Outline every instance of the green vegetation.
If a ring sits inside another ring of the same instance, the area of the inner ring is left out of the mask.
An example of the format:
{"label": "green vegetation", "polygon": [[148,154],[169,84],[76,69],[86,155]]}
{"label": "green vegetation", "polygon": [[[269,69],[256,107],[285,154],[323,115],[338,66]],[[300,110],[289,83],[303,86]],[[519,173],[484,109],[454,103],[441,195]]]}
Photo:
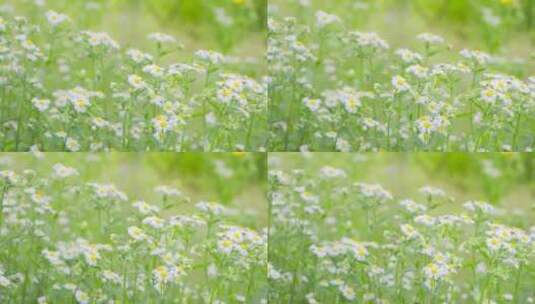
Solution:
{"label": "green vegetation", "polygon": [[[262,56],[258,56],[264,49],[263,40],[246,40],[256,35],[243,24],[236,29],[229,28],[226,34],[218,37],[235,37],[252,44],[254,56],[241,54],[240,47],[227,54],[206,48],[211,40],[208,35],[199,35],[193,44],[173,37],[173,26],[154,26],[155,17],[147,12],[140,2],[125,4],[59,1],[52,1],[47,5],[74,11],[72,16],[32,2],[16,2],[16,6],[5,6],[0,14],[0,84],[0,151],[26,151],[30,150],[57,151],[254,151],[265,150],[266,138],[267,86],[263,78],[265,68]],[[253,11],[251,1],[234,3],[242,13]],[[235,19],[253,23],[257,17],[252,13]],[[203,19],[196,24],[201,28],[217,28]],[[225,9],[214,5],[211,9]],[[5,8],[11,7],[15,14]],[[211,10],[202,10],[210,15]],[[163,33],[150,30],[165,30]]]}
{"label": "green vegetation", "polygon": [[[169,154],[158,157],[151,153],[140,154],[122,153],[90,154],[39,153],[33,154],[2,154],[0,168],[0,244],[0,302],[5,303],[216,303],[261,303],[266,296],[267,205],[265,193],[266,180],[257,177],[265,161],[265,156],[260,154]],[[221,192],[217,185],[224,182],[230,188],[230,193]],[[166,170],[161,169],[162,162],[174,167]]]}
{"label": "green vegetation", "polygon": [[304,154],[290,153],[274,153],[269,156],[270,170],[269,178],[271,207],[268,275],[270,282],[269,301],[276,303],[533,303],[535,229],[533,225],[535,217],[533,166],[534,156],[530,154],[486,154],[386,153],[373,154],[325,153]]}
{"label": "green vegetation", "polygon": [[[273,2],[270,9],[268,62],[270,70],[269,105],[270,151],[474,151],[478,152],[519,151],[533,151],[535,140],[535,122],[532,118],[535,110],[535,83],[532,50],[533,29],[527,25],[519,1],[505,1],[484,7],[482,3],[477,6],[475,1],[463,1],[468,7],[461,6],[459,1],[340,1],[333,2],[312,1]],[[492,20],[466,19],[454,13],[458,11],[468,14],[482,14]],[[440,14],[444,18],[435,18],[432,14]]]}

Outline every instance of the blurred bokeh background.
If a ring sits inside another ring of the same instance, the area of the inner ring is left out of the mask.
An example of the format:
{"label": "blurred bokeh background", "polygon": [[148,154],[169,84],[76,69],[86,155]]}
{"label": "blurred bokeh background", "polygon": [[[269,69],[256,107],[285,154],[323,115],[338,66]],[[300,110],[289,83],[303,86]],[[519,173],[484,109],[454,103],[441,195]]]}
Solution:
{"label": "blurred bokeh background", "polygon": [[152,45],[146,38],[148,33],[161,32],[175,36],[184,46],[184,52],[180,56],[186,56],[196,50],[201,49],[207,49],[219,51],[227,55],[236,56],[258,64],[262,64],[265,45],[267,6],[267,0],[2,0],[0,4],[1,10],[30,17],[35,20],[40,11],[49,9],[69,15],[78,30],[86,30],[103,31],[108,33],[125,47],[134,47],[146,49]]}
{"label": "blurred bokeh background", "polygon": [[[293,16],[307,20],[313,25],[316,11],[320,10],[339,16],[347,29],[376,32],[394,47],[412,47],[418,43],[414,36],[423,32],[430,32],[443,36],[455,51],[463,48],[476,49],[504,57],[512,73],[525,77],[526,70],[530,73],[535,72],[535,0],[367,0],[340,0],[334,1],[312,0],[270,0],[269,16]],[[529,64],[529,69],[523,70],[524,66]]]}
{"label": "blurred bokeh background", "polygon": [[52,166],[58,162],[78,169],[80,182],[111,183],[128,195],[130,204],[138,200],[144,200],[149,204],[158,203],[162,198],[154,190],[156,186],[163,185],[175,187],[192,200],[188,203],[180,205],[169,211],[174,213],[191,212],[198,201],[210,201],[217,202],[241,212],[235,215],[240,222],[255,228],[267,227],[266,169],[266,155],[261,153],[113,153],[39,153],[38,157],[30,153],[1,153],[0,158],[0,171],[8,169],[20,172],[26,169],[34,169],[43,176],[51,175],[53,171]]}
{"label": "blurred bokeh background", "polygon": [[293,169],[303,169],[316,175],[323,166],[330,166],[343,169],[347,174],[346,185],[354,182],[379,183],[398,198],[419,198],[418,189],[423,186],[433,186],[445,190],[447,194],[455,199],[453,203],[446,204],[433,211],[438,214],[457,213],[463,210],[462,205],[469,200],[477,200],[486,201],[503,210],[503,219],[513,224],[529,227],[535,219],[535,154],[531,153],[388,153],[309,153],[305,154],[295,153],[272,153],[269,157],[270,168],[281,168],[286,172]]}

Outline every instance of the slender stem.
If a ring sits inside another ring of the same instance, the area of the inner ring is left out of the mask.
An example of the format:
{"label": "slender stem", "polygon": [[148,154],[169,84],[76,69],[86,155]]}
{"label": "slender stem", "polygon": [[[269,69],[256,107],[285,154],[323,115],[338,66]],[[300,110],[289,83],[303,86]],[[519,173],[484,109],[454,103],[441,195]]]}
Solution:
{"label": "slender stem", "polygon": [[0,230],[1,230],[3,223],[3,209],[4,199],[7,192],[9,186],[8,185],[7,181],[5,181],[4,187],[3,187],[1,196],[0,197]]}
{"label": "slender stem", "polygon": [[[288,152],[289,139],[291,131],[292,133],[293,127],[293,116],[294,108],[295,98],[291,98],[289,102],[288,117],[287,115],[286,126],[286,131],[284,141],[284,150]],[[295,92],[295,84],[292,84],[293,87],[292,92]],[[296,95],[292,96],[295,97],[295,96]]]}
{"label": "slender stem", "polygon": [[518,134],[520,129],[521,121],[521,115],[520,111],[517,115],[516,120],[515,127],[513,135],[512,143],[512,147],[513,151],[517,151],[517,142]]}
{"label": "slender stem", "polygon": [[253,112],[251,116],[250,121],[248,128],[246,139],[246,143],[245,145],[246,149],[249,148],[250,148],[250,142],[252,134],[253,127],[254,125],[255,113]]}
{"label": "slender stem", "polygon": [[519,293],[520,287],[522,268],[522,264],[520,264],[515,278],[514,293],[514,299],[515,303],[520,303],[519,298]]}
{"label": "slender stem", "polygon": [[15,140],[15,151],[19,151],[20,138],[22,131],[22,116],[23,110],[22,112],[23,107],[23,103],[25,99],[26,83],[27,82],[23,81],[23,86],[22,97],[17,104],[18,104],[17,115],[17,122]]}

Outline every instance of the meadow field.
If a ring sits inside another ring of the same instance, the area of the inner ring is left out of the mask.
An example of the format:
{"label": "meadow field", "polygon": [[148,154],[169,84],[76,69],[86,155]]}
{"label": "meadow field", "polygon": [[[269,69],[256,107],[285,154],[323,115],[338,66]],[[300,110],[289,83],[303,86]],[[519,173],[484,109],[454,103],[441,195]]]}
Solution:
{"label": "meadow field", "polygon": [[0,0],[0,304],[243,304],[535,304],[535,0]]}
{"label": "meadow field", "polygon": [[9,303],[267,303],[267,215],[265,154],[204,154],[62,153],[33,154],[17,153],[0,155],[0,302]]}
{"label": "meadow field", "polygon": [[259,151],[266,147],[267,86],[264,59],[266,5],[264,0],[230,1],[124,1],[6,0],[0,6],[0,150],[5,151],[161,151]]}
{"label": "meadow field", "polygon": [[269,157],[270,221],[268,255],[269,303],[533,303],[535,278],[535,196],[534,155],[530,154],[394,153],[271,153]]}
{"label": "meadow field", "polygon": [[535,110],[534,46],[535,42],[535,5],[532,0],[458,0],[436,1],[410,0],[356,1],[272,0],[269,5],[267,60],[270,68],[269,105],[270,151],[474,151],[532,151],[535,139],[533,115]]}

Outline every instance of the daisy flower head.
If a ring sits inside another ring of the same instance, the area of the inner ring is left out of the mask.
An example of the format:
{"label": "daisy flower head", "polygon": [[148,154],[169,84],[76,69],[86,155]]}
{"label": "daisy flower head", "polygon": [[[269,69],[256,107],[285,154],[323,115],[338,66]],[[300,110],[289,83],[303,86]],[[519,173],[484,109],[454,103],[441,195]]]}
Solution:
{"label": "daisy flower head", "polygon": [[57,177],[62,178],[78,175],[78,171],[74,168],[65,166],[65,165],[58,163],[53,166],[54,173]]}
{"label": "daisy flower head", "polygon": [[32,101],[32,103],[36,109],[40,112],[44,112],[49,109],[50,105],[50,100],[46,99],[37,98],[33,98]]}
{"label": "daisy flower head", "polygon": [[72,152],[76,152],[80,150],[81,147],[79,143],[76,139],[69,137],[67,137],[65,142],[65,146],[68,150]]}
{"label": "daisy flower head", "polygon": [[335,23],[340,22],[340,18],[338,16],[331,14],[329,14],[325,12],[320,10],[321,11],[317,11],[315,15],[316,19],[316,23],[319,29]]}
{"label": "daisy flower head", "polygon": [[429,33],[422,33],[417,36],[417,39],[426,43],[431,44],[442,44],[446,41],[443,38],[437,35]]}
{"label": "daisy flower head", "polygon": [[308,98],[304,98],[303,101],[304,104],[309,110],[313,112],[317,112],[320,108],[322,101],[321,103],[321,99],[310,98],[306,97]]}
{"label": "daisy flower head", "polygon": [[162,43],[175,43],[177,42],[176,38],[172,36],[167,34],[161,33],[155,32],[157,33],[152,33],[148,35],[148,39],[155,42]]}
{"label": "daisy flower head", "polygon": [[143,230],[135,226],[132,226],[128,228],[128,233],[130,237],[136,241],[141,241],[147,239],[147,235],[145,234]]}
{"label": "daisy flower head", "polygon": [[50,10],[51,11],[46,12],[46,16],[48,23],[54,27],[55,27],[69,20],[69,17],[63,14],[58,13],[54,11]]}
{"label": "daisy flower head", "polygon": [[136,90],[141,90],[145,88],[146,87],[146,83],[144,82],[142,77],[141,77],[137,75],[133,74],[128,76],[128,83]]}
{"label": "daisy flower head", "polygon": [[391,82],[394,89],[397,93],[400,93],[409,91],[411,88],[410,84],[408,82],[404,77],[397,75],[393,77]]}
{"label": "daisy flower head", "polygon": [[225,59],[224,55],[220,53],[214,51],[206,50],[198,50],[195,54],[196,57],[202,61],[207,63],[211,65],[218,65],[223,63]]}
{"label": "daisy flower head", "polygon": [[75,292],[75,297],[76,301],[80,304],[87,304],[89,303],[91,299],[90,298],[86,293],[79,289],[78,288]]}

